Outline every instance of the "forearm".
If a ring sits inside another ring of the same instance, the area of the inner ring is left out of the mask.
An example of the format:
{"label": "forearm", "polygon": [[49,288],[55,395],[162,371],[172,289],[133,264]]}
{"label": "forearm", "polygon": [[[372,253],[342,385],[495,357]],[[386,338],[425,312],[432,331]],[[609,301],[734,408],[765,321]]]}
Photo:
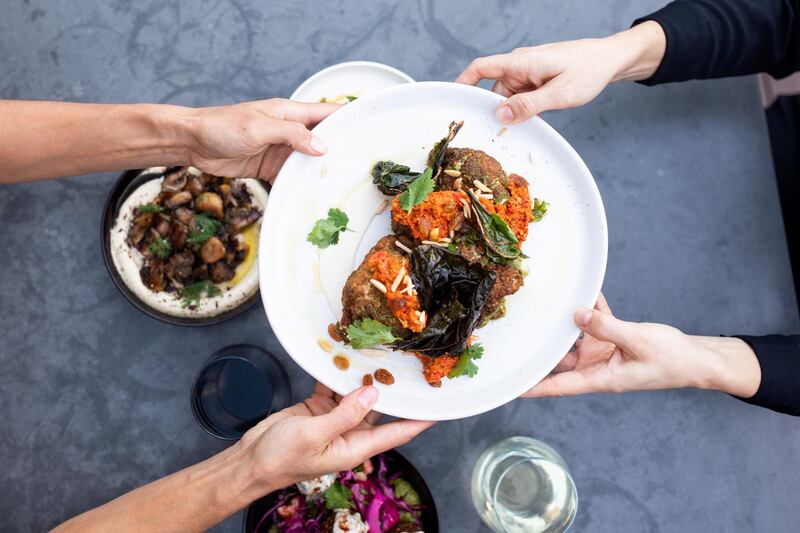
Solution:
{"label": "forearm", "polygon": [[177,106],[152,104],[113,105],[29,101],[0,101],[0,184],[104,171],[160,165],[179,165],[188,163],[188,145],[191,110]]}
{"label": "forearm", "polygon": [[97,532],[120,531],[184,532],[203,531],[211,527],[263,495],[277,488],[270,485],[268,480],[257,479],[250,468],[245,451],[237,444],[207,460],[134,490],[102,506],[80,515],[57,527],[54,532]]}
{"label": "forearm", "polygon": [[629,29],[606,38],[612,49],[610,53],[618,62],[616,75],[612,78],[612,82],[621,81],[637,81],[649,78],[656,72],[664,56],[666,48],[666,39],[663,29],[658,23],[650,21],[640,24]]}
{"label": "forearm", "polygon": [[783,77],[800,68],[800,17],[797,0],[675,0],[656,12],[635,21],[634,25],[646,22],[660,24],[666,36],[666,53],[659,69],[643,83],[650,85],[669,82],[743,75],[761,72],[767,72],[777,77]]}
{"label": "forearm", "polygon": [[698,350],[696,358],[697,370],[693,373],[694,387],[721,391],[742,398],[749,398],[756,394],[761,383],[761,370],[756,355],[747,343],[737,338],[719,337],[690,336],[691,340]]}

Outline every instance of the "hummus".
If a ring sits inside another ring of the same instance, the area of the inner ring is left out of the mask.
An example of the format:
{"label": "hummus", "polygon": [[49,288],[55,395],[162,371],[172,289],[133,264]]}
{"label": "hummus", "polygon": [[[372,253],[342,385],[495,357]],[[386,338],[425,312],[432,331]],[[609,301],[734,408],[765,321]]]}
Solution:
{"label": "hummus", "polygon": [[[142,282],[140,271],[144,263],[144,255],[128,243],[128,233],[137,207],[151,202],[159,195],[163,178],[156,178],[145,183],[132,192],[119,208],[118,215],[111,229],[110,242],[110,249],[115,267],[127,287],[143,302],[150,307],[167,315],[186,318],[203,318],[212,317],[234,309],[248,300],[258,291],[259,286],[256,259],[260,229],[262,218],[245,229],[240,234],[246,241],[249,247],[246,257],[236,268],[234,277],[228,282],[215,285],[222,291],[219,295],[211,297],[206,296],[201,299],[198,305],[184,307],[178,292],[154,292]],[[263,212],[266,207],[268,196],[265,189],[254,179],[241,179],[252,198],[252,203]],[[144,171],[149,172],[163,170],[157,167]]]}

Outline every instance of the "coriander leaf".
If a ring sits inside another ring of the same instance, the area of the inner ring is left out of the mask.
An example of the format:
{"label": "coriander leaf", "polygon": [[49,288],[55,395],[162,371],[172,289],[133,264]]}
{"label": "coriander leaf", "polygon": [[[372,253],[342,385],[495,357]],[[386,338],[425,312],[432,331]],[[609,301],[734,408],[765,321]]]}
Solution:
{"label": "coriander leaf", "polygon": [[165,208],[157,204],[151,203],[147,203],[149,204],[144,204],[137,207],[138,211],[145,213],[163,213]]}
{"label": "coriander leaf", "polygon": [[534,198],[532,213],[533,222],[537,222],[542,220],[547,213],[550,203],[539,199],[538,198]]}
{"label": "coriander leaf", "polygon": [[339,509],[349,509],[352,505],[352,500],[353,496],[351,490],[343,485],[338,481],[335,481],[323,494],[326,508],[330,510]]}
{"label": "coriander leaf", "polygon": [[152,241],[148,247],[148,250],[154,255],[162,259],[167,259],[172,251],[170,242],[163,238],[158,238]]}
{"label": "coriander leaf", "polygon": [[468,347],[462,354],[455,366],[448,375],[448,379],[453,379],[463,375],[466,375],[471,378],[477,374],[479,368],[473,362],[473,361],[481,358],[485,349],[479,344],[475,344]]}
{"label": "coriander leaf", "polygon": [[421,501],[419,495],[409,482],[402,478],[397,478],[391,482],[393,490],[394,496],[404,501],[409,505],[420,505]]}
{"label": "coriander leaf", "polygon": [[410,512],[406,511],[403,511],[399,513],[399,518],[401,523],[411,523],[415,522],[415,518],[414,517]]}
{"label": "coriander leaf", "polygon": [[428,166],[424,172],[413,181],[408,187],[409,188],[398,196],[400,205],[405,211],[409,212],[417,205],[423,202],[434,189],[435,183],[432,177],[432,169]]}
{"label": "coriander leaf", "polygon": [[217,233],[222,226],[222,222],[211,217],[203,213],[195,215],[195,227],[190,230],[190,233],[187,239],[187,243],[194,245],[200,245],[204,243]]}
{"label": "coriander leaf", "polygon": [[349,344],[356,349],[373,347],[382,344],[390,344],[400,339],[393,335],[390,327],[376,320],[369,318],[358,320],[348,326],[346,331]]}
{"label": "coriander leaf", "polygon": [[180,289],[179,294],[182,300],[182,307],[198,306],[205,292],[206,297],[213,297],[221,294],[221,290],[208,280],[203,280],[187,286]]}
{"label": "coriander leaf", "polygon": [[307,237],[307,241],[320,248],[324,248],[338,243],[340,233],[348,229],[347,226],[349,219],[345,212],[335,208],[331,208],[328,212],[327,218],[317,220],[313,228]]}
{"label": "coriander leaf", "polygon": [[358,98],[357,96],[347,95],[346,97],[349,103],[357,99]]}

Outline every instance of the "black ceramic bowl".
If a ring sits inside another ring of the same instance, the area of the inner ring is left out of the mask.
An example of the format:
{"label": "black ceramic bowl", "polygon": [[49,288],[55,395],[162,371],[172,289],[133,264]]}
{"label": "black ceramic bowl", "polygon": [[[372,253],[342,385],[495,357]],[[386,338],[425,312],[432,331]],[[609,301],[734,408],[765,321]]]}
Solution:
{"label": "black ceramic bowl", "polygon": [[[422,506],[422,528],[425,533],[439,533],[439,524],[437,511],[432,494],[423,478],[413,465],[402,455],[394,449],[383,453],[392,464],[392,471],[400,471],[401,476],[408,481],[418,492]],[[247,509],[244,515],[243,526],[243,533],[267,533],[265,527],[256,532],[256,528],[266,511],[272,508],[277,501],[279,490],[265,496],[251,504]]]}
{"label": "black ceramic bowl", "polygon": [[206,326],[220,323],[239,315],[261,299],[258,291],[250,298],[235,308],[212,317],[196,318],[177,317],[162,312],[149,306],[135,295],[127,286],[115,267],[111,253],[110,244],[111,229],[117,217],[119,209],[128,196],[140,186],[150,180],[160,178],[172,168],[161,171],[149,172],[140,169],[125,171],[116,181],[105,203],[101,225],[101,247],[106,268],[113,282],[122,295],[135,307],[147,315],[163,322],[181,326]]}

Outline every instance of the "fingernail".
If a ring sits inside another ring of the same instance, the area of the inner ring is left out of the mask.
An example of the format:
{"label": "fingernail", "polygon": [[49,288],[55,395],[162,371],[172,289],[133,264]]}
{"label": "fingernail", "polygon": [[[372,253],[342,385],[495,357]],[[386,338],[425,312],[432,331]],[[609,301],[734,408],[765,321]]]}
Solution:
{"label": "fingernail", "polygon": [[514,119],[514,114],[510,106],[504,105],[498,108],[496,115],[499,121],[506,123],[512,122]]}
{"label": "fingernail", "polygon": [[375,387],[366,387],[358,394],[357,399],[360,404],[365,408],[370,408],[374,405],[377,400],[378,396],[378,391]]}
{"label": "fingernail", "polygon": [[576,324],[580,327],[584,327],[588,326],[590,320],[592,315],[592,310],[585,308],[583,308],[578,310],[575,314],[575,320]]}
{"label": "fingernail", "polygon": [[327,152],[327,147],[325,143],[319,138],[313,135],[310,142],[310,146],[313,151],[319,154],[323,154]]}

